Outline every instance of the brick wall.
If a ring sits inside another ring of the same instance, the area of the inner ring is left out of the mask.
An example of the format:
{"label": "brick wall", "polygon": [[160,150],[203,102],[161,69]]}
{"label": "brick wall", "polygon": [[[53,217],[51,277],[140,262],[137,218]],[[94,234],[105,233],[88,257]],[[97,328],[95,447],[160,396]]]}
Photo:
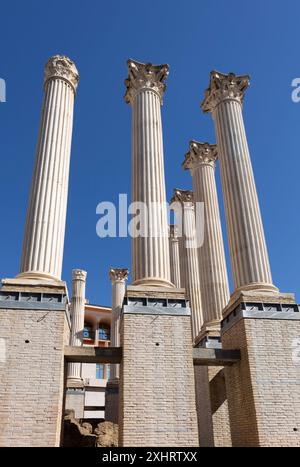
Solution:
{"label": "brick wall", "polygon": [[201,447],[231,447],[231,438],[227,398],[226,391],[224,371],[223,367],[215,367],[199,366],[195,368],[195,384],[196,392],[197,410],[199,433],[199,441]]}
{"label": "brick wall", "polygon": [[232,447],[229,418],[228,405],[226,390],[224,368],[216,367],[209,367],[208,372],[210,391],[210,395],[212,419],[213,428],[214,446],[217,447]]}
{"label": "brick wall", "polygon": [[120,446],[198,446],[198,439],[191,337],[191,325],[189,316],[171,316],[136,314],[124,314],[121,323],[121,344],[123,348],[123,360],[120,373]]}
{"label": "brick wall", "polygon": [[293,339],[300,339],[300,321],[294,320],[270,319],[252,319],[242,318],[226,331],[222,337],[223,348],[241,349],[241,363],[226,368],[226,381],[233,446],[300,446],[300,363],[293,362]]}
{"label": "brick wall", "polygon": [[58,446],[60,442],[63,393],[63,371],[64,367],[63,350],[64,344],[68,342],[68,329],[64,311],[44,310],[0,309],[0,340],[2,349],[0,359],[0,446]]}
{"label": "brick wall", "polygon": [[194,370],[195,372],[195,381],[196,399],[197,413],[198,423],[199,439],[199,443],[201,447],[214,447],[214,442],[212,416],[210,398],[210,393],[208,371],[208,366],[195,366]]}

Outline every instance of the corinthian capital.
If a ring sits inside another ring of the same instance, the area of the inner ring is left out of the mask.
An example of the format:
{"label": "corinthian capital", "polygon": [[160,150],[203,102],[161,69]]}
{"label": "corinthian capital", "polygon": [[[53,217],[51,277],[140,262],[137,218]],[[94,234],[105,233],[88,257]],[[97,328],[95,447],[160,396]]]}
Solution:
{"label": "corinthian capital", "polygon": [[186,154],[185,159],[182,165],[185,170],[192,170],[196,168],[201,165],[208,165],[213,168],[215,167],[215,163],[217,159],[217,145],[213,144],[198,142],[194,140],[190,142],[190,148],[188,153]]}
{"label": "corinthian capital", "polygon": [[163,96],[166,86],[164,83],[165,79],[168,77],[169,71],[169,66],[165,64],[163,65],[154,65],[150,63],[144,64],[130,59],[127,61],[128,69],[128,77],[125,81],[126,90],[125,97],[125,103],[132,103],[135,96],[142,88],[150,89],[158,94],[162,103]]}
{"label": "corinthian capital", "polygon": [[194,205],[194,199],[193,192],[189,190],[174,189],[174,193],[172,198],[171,201],[171,205],[174,203],[182,203],[180,204],[186,203]]}
{"label": "corinthian capital", "polygon": [[72,277],[73,281],[79,280],[84,281],[86,281],[87,273],[86,271],[79,269],[74,269],[72,272]]}
{"label": "corinthian capital", "polygon": [[129,271],[128,269],[115,268],[111,268],[109,272],[110,279],[112,282],[121,281],[125,281],[128,279]]}
{"label": "corinthian capital", "polygon": [[44,84],[50,79],[59,78],[64,80],[68,82],[72,87],[75,93],[78,85],[79,79],[79,74],[77,68],[72,60],[65,56],[59,55],[55,55],[50,58],[45,66],[44,79]]}
{"label": "corinthian capital", "polygon": [[203,101],[201,105],[203,112],[212,112],[219,103],[227,99],[236,100],[242,104],[245,91],[249,85],[250,81],[250,77],[247,75],[237,76],[233,73],[225,74],[220,73],[216,71],[212,71],[210,75],[210,83],[208,88],[205,92],[205,96]]}

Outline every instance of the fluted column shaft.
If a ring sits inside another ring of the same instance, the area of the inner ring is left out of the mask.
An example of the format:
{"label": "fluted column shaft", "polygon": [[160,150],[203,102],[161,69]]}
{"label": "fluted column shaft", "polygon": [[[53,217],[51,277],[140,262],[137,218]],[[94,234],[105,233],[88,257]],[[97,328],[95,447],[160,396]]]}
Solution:
{"label": "fluted column shaft", "polygon": [[171,201],[171,207],[175,213],[177,222],[181,223],[181,240],[180,244],[183,260],[181,264],[184,268],[183,275],[185,283],[185,287],[187,296],[189,298],[192,317],[192,330],[193,340],[197,337],[200,332],[203,322],[202,310],[201,291],[197,245],[196,221],[195,216],[195,207],[193,199],[193,193],[187,190],[174,190],[174,195]]}
{"label": "fluted column shaft", "polygon": [[[70,346],[76,346],[81,347],[83,343],[84,320],[85,308],[85,301],[86,279],[87,274],[85,271],[76,269],[77,270],[73,270],[72,283],[71,313],[71,323]],[[81,381],[81,363],[69,363],[68,368],[68,381],[69,379]]]}
{"label": "fluted column shaft", "polygon": [[235,289],[253,283],[272,284],[272,279],[258,200],[245,131],[240,103],[233,100],[220,103],[213,114],[216,127],[217,140],[220,151],[220,170],[223,190],[229,242],[231,255],[233,280]]}
{"label": "fluted column shaft", "polygon": [[192,177],[194,197],[195,202],[204,203],[204,217],[203,221],[204,233],[204,238],[203,243],[198,249],[201,286],[202,308],[204,324],[214,321],[219,321],[222,317],[222,311],[229,302],[229,287],[221,223],[215,175],[215,162],[217,158],[216,146],[192,141],[190,144],[190,151],[186,156],[184,167],[190,170]]}
{"label": "fluted column shaft", "polygon": [[249,81],[248,77],[238,77],[234,75],[222,75],[217,73],[212,74],[210,87],[207,91],[205,100],[202,105],[203,111],[211,111],[215,125],[219,155],[220,170],[224,200],[233,279],[235,290],[241,288],[278,291],[272,283],[272,279],[259,204],[249,152],[242,113],[242,98]]}
{"label": "fluted column shaft", "polygon": [[63,255],[68,189],[69,169],[73,120],[74,97],[78,79],[78,74],[74,64],[68,58],[55,56],[47,63],[45,71],[45,89],[34,171],[32,182],[23,246],[20,276],[56,279],[60,280],[61,276]]}
{"label": "fluted column shaft", "polygon": [[170,234],[169,238],[170,252],[170,260],[171,280],[173,284],[174,284],[176,288],[180,288],[181,286],[180,267],[180,261],[179,240],[176,226],[172,225],[170,225]]}
{"label": "fluted column shaft", "polygon": [[192,324],[193,338],[195,339],[199,333],[203,322],[202,311],[201,292],[199,272],[199,266],[197,250],[196,246],[189,246],[190,240],[196,237],[195,215],[194,204],[190,203],[184,203],[183,218],[185,237],[186,269],[185,278],[186,276],[186,286],[192,311]]}
{"label": "fluted column shaft", "polygon": [[145,229],[143,234],[132,239],[132,272],[133,284],[139,284],[163,286],[171,286],[166,196],[163,154],[162,123],[161,118],[162,84],[164,67],[140,64],[129,60],[129,78],[126,82],[127,90],[125,98],[132,105],[132,202],[144,203],[147,209],[141,216]]}
{"label": "fluted column shaft", "polygon": [[[112,285],[112,309],[111,332],[111,347],[120,347],[120,334],[119,329],[120,319],[123,303],[124,298],[126,290],[126,281],[128,277],[128,269],[110,269],[110,277]],[[115,380],[119,378],[119,365],[113,364],[110,369],[110,380]]]}

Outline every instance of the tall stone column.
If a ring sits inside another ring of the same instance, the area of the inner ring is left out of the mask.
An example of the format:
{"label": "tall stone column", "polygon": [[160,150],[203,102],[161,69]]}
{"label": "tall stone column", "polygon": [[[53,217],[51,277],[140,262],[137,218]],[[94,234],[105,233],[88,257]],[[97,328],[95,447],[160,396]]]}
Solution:
{"label": "tall stone column", "polygon": [[[221,348],[220,337],[222,312],[229,300],[229,289],[224,248],[215,176],[215,165],[217,158],[217,146],[191,140],[189,151],[186,155],[183,165],[184,169],[191,171],[195,201],[204,204],[204,215],[203,222],[204,232],[203,243],[198,250],[201,286],[202,309],[204,322],[196,344],[202,347]],[[227,446],[231,444],[229,424],[228,406],[222,367],[195,367],[195,380],[197,400],[197,409],[200,446]],[[215,394],[219,395],[220,404],[214,404]]]}
{"label": "tall stone column", "polygon": [[[111,333],[111,347],[120,347],[120,334],[119,329],[120,317],[124,298],[126,289],[126,282],[128,278],[129,270],[127,269],[123,269],[112,268],[110,271],[110,278],[112,285],[112,310]],[[110,379],[114,380],[119,377],[119,365],[111,365],[110,375]]]}
{"label": "tall stone column", "polygon": [[170,253],[170,258],[171,280],[174,285],[177,289],[181,287],[180,270],[180,257],[179,246],[178,229],[176,225],[170,225],[169,229]]}
{"label": "tall stone column", "polygon": [[128,77],[125,81],[127,90],[125,96],[126,103],[130,103],[132,107],[132,202],[141,203],[146,206],[148,213],[143,208],[140,218],[143,229],[140,236],[135,236],[132,241],[132,267],[133,285],[140,285],[168,287],[172,286],[170,279],[170,265],[167,214],[163,153],[163,146],[161,108],[165,86],[164,82],[168,75],[168,65],[162,65],[144,64],[128,59]]}
{"label": "tall stone column", "polygon": [[[87,272],[76,268],[72,273],[72,287],[71,310],[71,324],[70,345],[81,347],[83,344],[84,316],[85,312],[85,298],[86,280]],[[65,405],[65,409],[74,411],[75,418],[80,419],[84,418],[85,392],[84,383],[82,377],[82,363],[69,363],[68,366]]]}
{"label": "tall stone column", "polygon": [[174,195],[171,201],[171,206],[175,213],[181,210],[182,233],[184,256],[185,254],[185,285],[188,298],[189,297],[192,314],[192,328],[193,340],[197,337],[201,329],[203,322],[201,298],[201,293],[198,257],[196,239],[196,233],[195,210],[193,195],[192,191],[174,189]]}
{"label": "tall stone column", "polygon": [[191,141],[189,151],[186,155],[183,165],[184,169],[190,170],[192,177],[195,202],[199,202],[204,203],[204,242],[198,250],[200,272],[203,318],[204,324],[221,321],[222,315],[222,311],[228,303],[229,299],[229,289],[225,255],[219,209],[215,175],[215,163],[217,159],[217,149],[216,145]]}
{"label": "tall stone column", "polygon": [[212,71],[209,88],[206,90],[202,108],[204,112],[211,112],[214,120],[218,146],[221,177],[225,208],[234,288],[237,293],[241,290],[256,290],[268,292],[278,292],[277,288],[273,285],[261,216],[254,178],[252,168],[242,114],[242,103],[245,91],[249,84],[249,76],[237,76],[232,73],[227,75]]}
{"label": "tall stone column", "polygon": [[[111,332],[111,347],[120,347],[120,320],[124,297],[126,290],[126,283],[129,273],[128,269],[122,269],[112,268],[109,273],[112,286],[112,309]],[[110,377],[106,387],[105,398],[105,420],[118,424],[119,422],[119,388],[120,366],[116,364],[110,366]]]}
{"label": "tall stone column", "polygon": [[45,67],[44,89],[45,89],[34,171],[32,182],[23,246],[20,277],[38,279],[61,280],[65,227],[67,203],[70,156],[72,132],[74,100],[79,77],[75,64],[68,57],[56,55],[50,58]]}
{"label": "tall stone column", "polygon": [[[70,345],[81,347],[83,343],[84,317],[85,309],[85,298],[86,282],[87,272],[79,269],[74,269],[72,275],[72,287],[71,310],[71,326]],[[82,385],[81,370],[81,363],[69,363],[68,368],[68,386],[71,385]]]}

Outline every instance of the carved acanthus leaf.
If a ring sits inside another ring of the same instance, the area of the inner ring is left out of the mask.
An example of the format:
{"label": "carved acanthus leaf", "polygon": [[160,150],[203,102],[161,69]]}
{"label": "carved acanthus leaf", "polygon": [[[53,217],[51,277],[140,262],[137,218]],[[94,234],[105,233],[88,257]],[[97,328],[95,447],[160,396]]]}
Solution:
{"label": "carved acanthus leaf", "polygon": [[176,203],[194,203],[194,197],[193,192],[189,190],[175,189],[174,188],[174,193],[172,198],[171,200],[171,204]]}
{"label": "carved acanthus leaf", "polygon": [[83,270],[79,269],[74,269],[72,272],[72,276],[73,280],[78,280],[85,281],[87,276],[87,272]]}
{"label": "carved acanthus leaf", "polygon": [[61,78],[65,80],[70,83],[73,88],[74,92],[76,92],[79,80],[79,74],[77,69],[73,61],[67,57],[62,55],[55,55],[50,58],[47,63],[45,67],[44,78],[44,84],[50,79],[57,78]]}
{"label": "carved acanthus leaf", "polygon": [[210,144],[206,142],[203,143],[192,140],[190,143],[190,148],[188,153],[186,154],[185,159],[182,165],[185,170],[192,170],[201,165],[209,165],[214,168],[218,156],[217,149],[217,144]]}
{"label": "carved acanthus leaf", "polygon": [[225,100],[232,99],[236,100],[242,104],[245,92],[250,83],[250,79],[249,75],[244,75],[238,76],[233,73],[225,74],[216,71],[212,71],[210,75],[210,83],[208,88],[205,92],[205,97],[201,105],[203,112],[212,112],[219,103]]}
{"label": "carved acanthus leaf", "polygon": [[125,103],[132,103],[135,96],[141,89],[146,88],[150,89],[154,91],[159,95],[162,103],[163,94],[166,88],[164,81],[168,77],[169,71],[169,66],[165,64],[161,65],[154,65],[150,63],[144,64],[130,59],[127,63],[128,67],[128,77],[125,81],[126,90],[125,97]]}
{"label": "carved acanthus leaf", "polygon": [[113,281],[125,281],[128,279],[129,271],[128,269],[124,268],[111,268],[109,272],[110,280]]}

